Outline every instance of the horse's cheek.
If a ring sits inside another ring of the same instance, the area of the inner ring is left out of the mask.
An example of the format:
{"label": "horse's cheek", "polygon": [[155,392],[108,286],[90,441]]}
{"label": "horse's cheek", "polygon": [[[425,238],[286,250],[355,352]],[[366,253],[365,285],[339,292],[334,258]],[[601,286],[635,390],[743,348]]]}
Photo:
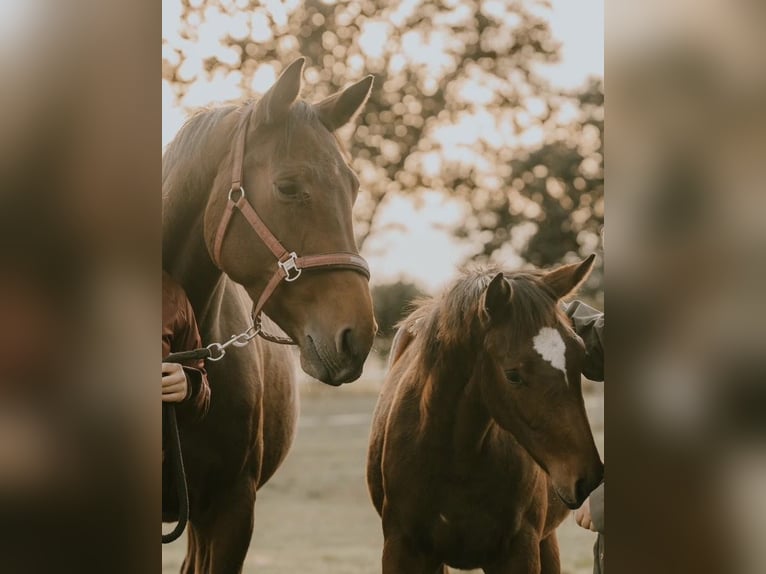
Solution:
{"label": "horse's cheek", "polygon": [[497,384],[497,367],[493,364],[487,364],[487,362],[483,362],[478,365],[476,373],[476,377],[479,382],[482,394],[493,418],[497,418],[498,416],[502,416],[502,412],[505,408],[507,399],[500,390],[500,385]]}

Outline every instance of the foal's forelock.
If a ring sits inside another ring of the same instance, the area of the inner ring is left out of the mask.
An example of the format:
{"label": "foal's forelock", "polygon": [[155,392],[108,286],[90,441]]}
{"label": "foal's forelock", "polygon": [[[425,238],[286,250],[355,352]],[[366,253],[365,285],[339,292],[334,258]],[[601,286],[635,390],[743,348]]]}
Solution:
{"label": "foal's forelock", "polygon": [[[452,357],[476,353],[484,343],[485,329],[479,318],[479,307],[481,296],[497,270],[468,271],[441,296],[423,302],[402,326],[417,332],[420,346],[418,355],[428,369]],[[558,308],[556,297],[539,279],[540,275],[535,271],[511,273],[505,275],[512,288],[508,317],[501,325],[508,329],[511,339],[531,341],[547,328],[551,328],[566,320],[562,311]]]}

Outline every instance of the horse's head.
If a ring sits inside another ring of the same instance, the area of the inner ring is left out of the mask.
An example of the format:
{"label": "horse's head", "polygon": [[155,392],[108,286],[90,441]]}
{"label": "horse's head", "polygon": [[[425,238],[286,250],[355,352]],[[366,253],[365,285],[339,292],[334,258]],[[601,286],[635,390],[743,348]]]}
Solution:
{"label": "horse's head", "polygon": [[[299,59],[288,67],[269,91],[255,104],[247,127],[242,165],[242,192],[273,235],[287,250],[302,257],[320,254],[357,253],[352,221],[352,209],[360,183],[345,158],[333,132],[351,120],[367,99],[372,83],[372,75],[316,104],[298,100],[304,59]],[[338,385],[357,379],[371,347],[376,328],[367,278],[354,270],[337,266],[303,270],[298,281],[282,281],[265,304],[264,310],[299,346],[303,371],[327,384]],[[278,267],[275,256],[242,215],[234,212],[217,253],[215,244],[232,182],[232,168],[237,171],[233,154],[229,154],[220,166],[205,214],[205,240],[218,265],[232,279],[244,286],[255,302]],[[231,113],[227,139],[222,145],[234,146],[241,114]]]}
{"label": "horse's head", "polygon": [[585,351],[582,340],[575,334],[567,318],[558,308],[559,300],[574,291],[585,280],[591,269],[593,261],[593,256],[580,263],[563,266],[546,273],[496,274],[483,293],[480,306],[480,322],[485,330],[484,351],[479,364],[482,395],[490,414],[501,427],[512,433],[537,463],[547,472],[558,495],[569,508],[577,508],[602,479],[603,469],[588,422],[581,390],[581,374]]}

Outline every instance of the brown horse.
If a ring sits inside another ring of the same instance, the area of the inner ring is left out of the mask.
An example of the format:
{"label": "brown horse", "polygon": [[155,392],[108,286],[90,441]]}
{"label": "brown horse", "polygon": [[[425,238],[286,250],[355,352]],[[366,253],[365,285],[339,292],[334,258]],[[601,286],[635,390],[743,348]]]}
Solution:
{"label": "brown horse", "polygon": [[557,302],[576,289],[591,271],[593,256],[584,261],[549,271],[502,273],[477,271],[466,274],[439,299],[425,302],[404,321],[394,342],[390,368],[374,415],[368,458],[368,483],[373,502],[383,520],[384,544],[382,561],[384,574],[432,574],[446,571],[445,565],[462,569],[482,568],[486,574],[549,574],[561,572],[555,531],[570,509],[577,508],[602,479],[603,469],[586,416],[580,382],[584,348]]}
{"label": "brown horse", "polygon": [[[332,132],[351,120],[367,99],[372,83],[371,76],[314,105],[298,99],[304,59],[288,66],[272,88],[256,103],[201,112],[186,123],[163,156],[163,267],[185,288],[196,314],[204,342],[219,342],[245,330],[250,322],[250,306],[269,290],[274,276],[298,280],[280,281],[263,307],[266,329],[280,328],[299,346],[302,369],[327,384],[338,385],[358,379],[376,330],[367,278],[361,271],[352,225],[352,208],[359,184]],[[287,348],[256,338],[248,346],[230,351],[222,361],[206,363],[212,392],[209,413],[200,421],[193,420],[180,406],[178,415],[189,488],[190,514],[187,551],[183,573],[240,573],[252,536],[256,491],[271,477],[289,451],[296,425],[297,400],[293,354]],[[232,203],[242,206],[245,200],[269,230],[274,241],[255,229],[243,208],[226,215]],[[170,494],[163,496],[163,520],[174,520],[177,513]],[[276,262],[274,242],[295,254]],[[314,267],[297,271],[301,261],[314,259]],[[336,260],[353,261],[351,266],[339,265]]]}

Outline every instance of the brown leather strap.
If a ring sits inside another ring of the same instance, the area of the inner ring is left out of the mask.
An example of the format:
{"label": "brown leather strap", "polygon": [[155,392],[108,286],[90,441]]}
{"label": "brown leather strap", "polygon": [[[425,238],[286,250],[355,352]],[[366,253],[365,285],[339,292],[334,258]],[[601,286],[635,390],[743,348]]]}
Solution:
{"label": "brown leather strap", "polygon": [[235,191],[240,190],[243,179],[243,174],[244,158],[249,121],[254,109],[254,104],[239,109],[242,115],[237,132],[237,138],[232,153],[232,183],[231,190]]}
{"label": "brown leather strap", "polygon": [[344,267],[359,272],[364,275],[369,279],[370,275],[369,268],[366,262],[361,256],[351,253],[334,253],[330,254],[313,255],[296,258],[297,267],[301,269],[323,267]]}
{"label": "brown leather strap", "polygon": [[259,315],[267,301],[275,290],[285,277],[285,273],[282,268],[279,268],[272,276],[260,296],[253,309],[252,314],[255,318]]}
{"label": "brown leather strap", "polygon": [[[296,259],[298,269],[333,267],[340,267],[359,272],[369,277],[368,267],[364,259],[357,255],[349,253],[337,253],[339,254],[316,255]],[[279,266],[266,285],[253,309],[253,315],[258,315],[269,298],[281,282],[287,277],[287,273],[283,267]]]}
{"label": "brown leather strap", "polygon": [[230,220],[232,216],[235,205],[231,200],[228,200],[222,217],[216,232],[216,235],[214,240],[213,259],[216,266],[220,268],[221,267],[220,262],[221,251],[224,237],[229,225]]}
{"label": "brown leather strap", "polygon": [[[288,259],[290,254],[271,232],[245,197],[241,189],[242,194],[236,202],[229,200],[226,207],[217,231],[214,243],[214,262],[220,267],[220,257],[223,240],[231,218],[234,208],[238,209],[250,224],[264,243],[276,257],[278,261],[283,262]],[[359,255],[352,253],[332,253],[297,257],[295,261],[298,269],[322,267],[345,267],[360,271],[369,278],[369,268],[365,260]]]}
{"label": "brown leather strap", "polygon": [[275,256],[277,260],[281,260],[289,253],[271,232],[255,211],[252,206],[242,193],[241,197],[236,202],[236,206],[263,242]]}

